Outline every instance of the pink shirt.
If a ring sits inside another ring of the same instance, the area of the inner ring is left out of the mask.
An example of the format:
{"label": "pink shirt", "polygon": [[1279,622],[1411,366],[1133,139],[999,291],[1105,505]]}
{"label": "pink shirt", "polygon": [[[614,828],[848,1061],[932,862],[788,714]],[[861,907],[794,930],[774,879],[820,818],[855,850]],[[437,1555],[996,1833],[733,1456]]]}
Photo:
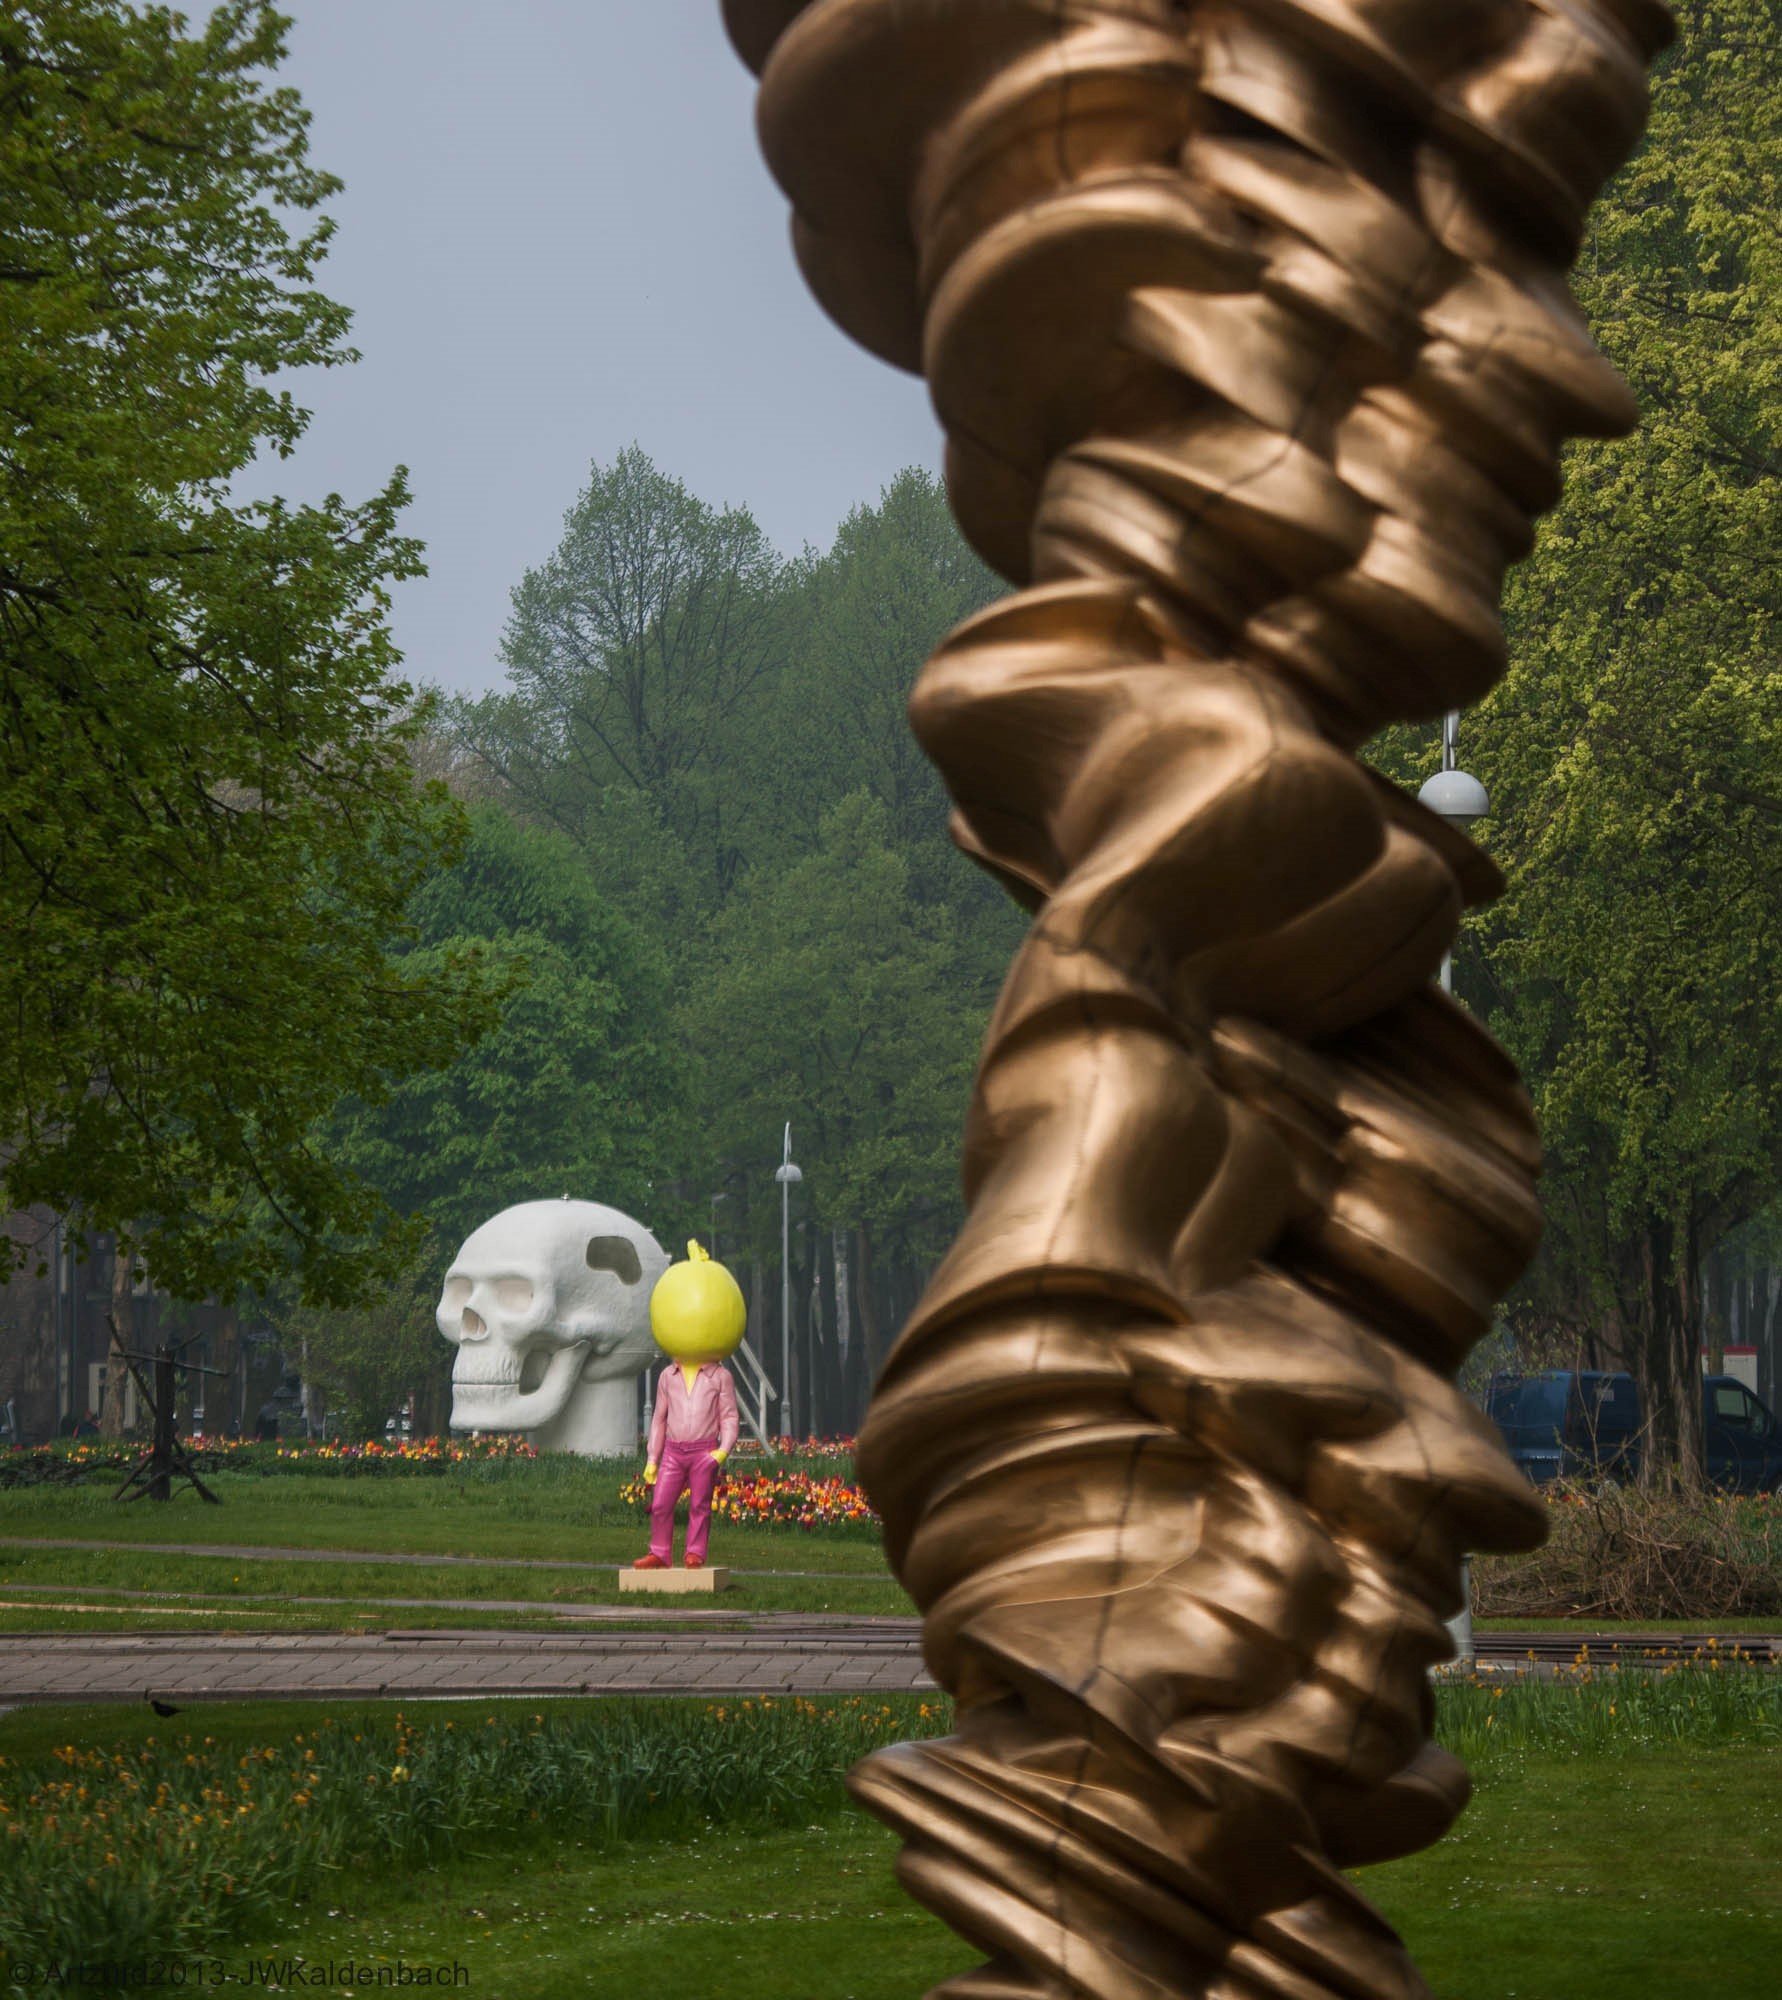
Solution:
{"label": "pink shirt", "polygon": [[653,1463],[660,1463],[665,1441],[684,1443],[716,1438],[716,1448],[727,1452],[737,1443],[739,1424],[733,1376],[720,1362],[701,1363],[690,1391],[679,1363],[670,1363],[659,1377],[646,1456]]}

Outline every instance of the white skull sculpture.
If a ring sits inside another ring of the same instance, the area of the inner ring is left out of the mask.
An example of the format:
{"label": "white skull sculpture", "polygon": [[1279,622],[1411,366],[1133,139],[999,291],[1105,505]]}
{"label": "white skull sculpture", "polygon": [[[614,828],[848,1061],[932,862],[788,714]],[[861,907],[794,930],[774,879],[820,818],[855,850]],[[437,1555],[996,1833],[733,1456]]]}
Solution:
{"label": "white skull sculpture", "polygon": [[537,1447],[597,1455],[627,1454],[635,1447],[634,1377],[656,1354],[648,1320],[648,1296],[671,1260],[644,1226],[608,1206],[566,1199],[517,1204],[494,1216],[466,1239],[446,1276],[436,1319],[442,1335],[457,1345],[450,1424],[453,1431],[528,1431]]}

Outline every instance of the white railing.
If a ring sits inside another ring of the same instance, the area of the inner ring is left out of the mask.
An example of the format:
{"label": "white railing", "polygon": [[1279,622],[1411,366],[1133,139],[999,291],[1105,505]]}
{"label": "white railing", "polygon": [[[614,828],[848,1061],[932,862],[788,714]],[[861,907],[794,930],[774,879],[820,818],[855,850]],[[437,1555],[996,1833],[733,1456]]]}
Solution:
{"label": "white railing", "polygon": [[768,1408],[778,1399],[778,1391],[745,1338],[732,1359],[733,1368],[737,1362],[744,1364],[739,1370],[739,1410],[764,1450],[772,1450]]}

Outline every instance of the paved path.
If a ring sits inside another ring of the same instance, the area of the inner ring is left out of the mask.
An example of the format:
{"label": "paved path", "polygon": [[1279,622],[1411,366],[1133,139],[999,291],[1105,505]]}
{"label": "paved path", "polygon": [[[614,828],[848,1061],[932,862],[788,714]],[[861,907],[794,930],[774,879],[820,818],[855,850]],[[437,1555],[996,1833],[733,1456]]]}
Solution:
{"label": "paved path", "polygon": [[763,1614],[742,1632],[682,1630],[583,1633],[422,1630],[361,1634],[20,1634],[0,1636],[0,1703],[231,1699],[691,1693],[877,1693],[931,1689],[914,1620],[836,1621],[789,1613],[780,1624]]}
{"label": "paved path", "polygon": [[[872,1693],[931,1690],[915,1620],[792,1613],[681,1613],[679,1619],[722,1618],[727,1629],[676,1622],[663,1629],[554,1632],[395,1630],[378,1633],[116,1633],[0,1635],[0,1708],[24,1703],[348,1697],[467,1698],[513,1695]],[[1576,1641],[1550,1634],[1481,1634],[1480,1670],[1550,1677],[1576,1657]],[[1767,1635],[1736,1642],[1754,1660],[1782,1667],[1782,1639]],[[1659,1665],[1623,1639],[1622,1665]],[[1617,1648],[1600,1640],[1594,1662],[1607,1667]]]}
{"label": "paved path", "polygon": [[[275,1545],[238,1545],[214,1543],[113,1540],[79,1537],[36,1537],[0,1536],[0,1549],[44,1549],[93,1550],[150,1555],[206,1556],[245,1561],[291,1561],[429,1567],[513,1568],[615,1573],[629,1564],[569,1559],[366,1551]],[[733,1575],[806,1578],[835,1582],[892,1580],[885,1569],[808,1571],[780,1569],[743,1569],[729,1564]],[[640,1528],[640,1541],[646,1538],[647,1528]]]}

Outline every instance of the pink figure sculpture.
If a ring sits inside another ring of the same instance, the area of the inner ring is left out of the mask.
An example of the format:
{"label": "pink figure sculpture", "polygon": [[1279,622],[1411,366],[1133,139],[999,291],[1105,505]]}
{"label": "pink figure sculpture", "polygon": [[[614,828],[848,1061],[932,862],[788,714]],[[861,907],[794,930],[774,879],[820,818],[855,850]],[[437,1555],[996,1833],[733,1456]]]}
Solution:
{"label": "pink figure sculpture", "polygon": [[643,1571],[672,1565],[674,1509],[683,1490],[690,1494],[684,1561],[686,1568],[703,1568],[708,1554],[712,1498],[720,1469],[738,1438],[739,1426],[734,1380],[724,1361],[741,1341],[746,1321],[745,1303],[733,1276],[696,1242],[690,1242],[688,1261],[672,1266],[657,1283],[650,1300],[651,1327],[658,1344],[672,1356],[657,1385],[644,1480],[652,1488],[650,1549],[632,1567]]}

